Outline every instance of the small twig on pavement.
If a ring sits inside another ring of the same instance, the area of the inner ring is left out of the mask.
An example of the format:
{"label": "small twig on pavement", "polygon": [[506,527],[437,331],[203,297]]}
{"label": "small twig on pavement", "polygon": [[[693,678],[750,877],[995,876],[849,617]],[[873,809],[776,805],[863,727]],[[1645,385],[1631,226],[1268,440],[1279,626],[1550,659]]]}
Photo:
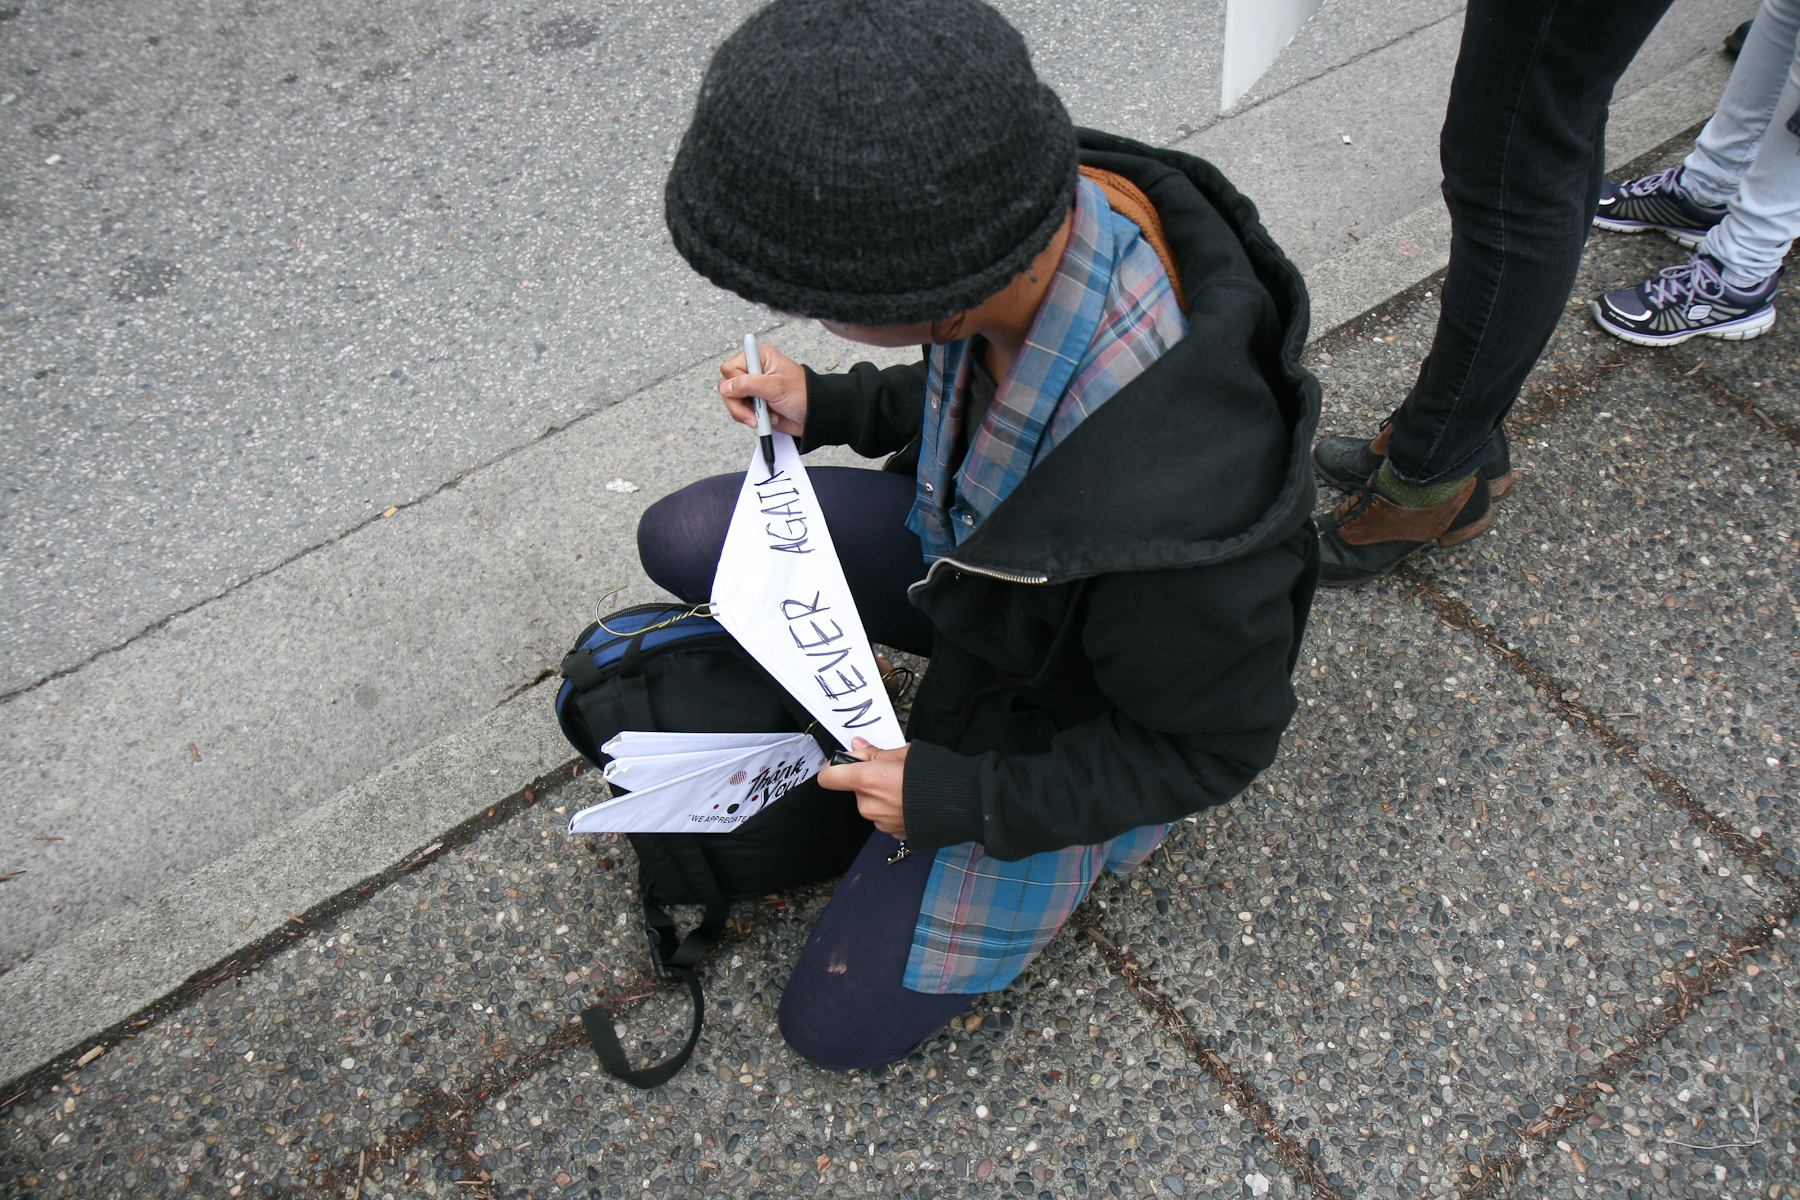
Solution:
{"label": "small twig on pavement", "polygon": [[[1659,1137],[1655,1139],[1659,1142],[1697,1149],[1747,1148],[1763,1144],[1766,1139],[1759,1136],[1754,1141],[1704,1144],[1691,1143],[1665,1137]],[[1753,1131],[1760,1134],[1760,1098],[1753,1096]]]}
{"label": "small twig on pavement", "polygon": [[5,882],[25,873],[25,868],[20,870],[4,874],[0,874],[0,882]]}
{"label": "small twig on pavement", "polygon": [[435,841],[421,851],[399,869],[402,873],[412,870],[443,846],[442,841]]}

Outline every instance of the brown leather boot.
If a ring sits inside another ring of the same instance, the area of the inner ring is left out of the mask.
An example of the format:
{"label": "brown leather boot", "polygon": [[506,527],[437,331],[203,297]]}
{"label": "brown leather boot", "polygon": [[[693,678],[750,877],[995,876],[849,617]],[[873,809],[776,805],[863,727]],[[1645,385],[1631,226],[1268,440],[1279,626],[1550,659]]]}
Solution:
{"label": "brown leather boot", "polygon": [[1387,573],[1408,557],[1432,543],[1449,548],[1485,532],[1494,519],[1492,497],[1486,480],[1477,472],[1452,497],[1430,508],[1409,508],[1394,503],[1376,490],[1374,476],[1338,507],[1331,524],[1320,536],[1321,561],[1320,586],[1352,587]]}
{"label": "brown leather boot", "polygon": [[[1314,450],[1315,470],[1320,479],[1328,485],[1346,491],[1356,490],[1379,469],[1387,454],[1388,440],[1395,414],[1385,420],[1373,440],[1339,435],[1323,439]],[[1511,493],[1514,481],[1509,445],[1503,427],[1497,437],[1499,453],[1478,469],[1488,484],[1492,499],[1498,501]]]}

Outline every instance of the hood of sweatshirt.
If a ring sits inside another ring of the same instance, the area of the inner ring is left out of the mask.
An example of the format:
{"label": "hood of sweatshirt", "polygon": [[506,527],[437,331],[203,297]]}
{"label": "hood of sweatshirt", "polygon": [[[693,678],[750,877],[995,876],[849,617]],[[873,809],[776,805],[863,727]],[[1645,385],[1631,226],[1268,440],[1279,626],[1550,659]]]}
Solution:
{"label": "hood of sweatshirt", "polygon": [[1189,334],[1061,440],[942,565],[1028,583],[1058,583],[1114,572],[1190,567],[1229,561],[1283,540],[1310,516],[1316,501],[1310,454],[1320,409],[1320,384],[1298,363],[1308,330],[1309,306],[1303,278],[1262,227],[1256,210],[1211,163],[1092,130],[1081,130],[1081,162],[1129,178],[1156,207],[1187,297]]}

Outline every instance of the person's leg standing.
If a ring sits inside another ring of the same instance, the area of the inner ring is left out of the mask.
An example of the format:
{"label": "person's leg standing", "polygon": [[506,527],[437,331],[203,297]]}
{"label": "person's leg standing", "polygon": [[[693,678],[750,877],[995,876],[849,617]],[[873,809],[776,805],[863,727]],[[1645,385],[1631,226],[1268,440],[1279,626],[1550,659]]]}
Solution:
{"label": "person's leg standing", "polygon": [[1602,229],[1624,233],[1661,232],[1688,249],[1696,249],[1727,212],[1774,116],[1794,58],[1796,37],[1800,35],[1800,5],[1793,0],[1770,0],[1759,13],[1742,48],[1722,99],[1682,165],[1631,179],[1603,184],[1593,223]]}
{"label": "person's leg standing", "polygon": [[1700,335],[1730,341],[1754,338],[1773,327],[1781,263],[1800,227],[1800,138],[1787,125],[1800,103],[1796,43],[1800,41],[1800,0],[1765,0],[1719,107],[1679,173],[1668,172],[1607,189],[1634,193],[1611,206],[1604,204],[1596,223],[1620,229],[1607,210],[1635,205],[1647,211],[1659,205],[1683,214],[1706,213],[1705,225],[1684,229],[1652,224],[1695,251],[1688,259],[1637,285],[1607,292],[1592,303],[1593,318],[1604,331],[1631,343],[1652,346],[1674,345]]}
{"label": "person's leg standing", "polygon": [[1735,198],[1762,145],[1766,131],[1777,132],[1793,110],[1793,101],[1782,94],[1793,87],[1790,80],[1795,61],[1796,42],[1800,40],[1800,3],[1795,0],[1764,0],[1743,46],[1723,97],[1682,166],[1681,189],[1696,203],[1707,206],[1727,205]]}
{"label": "person's leg standing", "polygon": [[[1346,502],[1336,526],[1321,537],[1321,585],[1347,587],[1375,578],[1432,541],[1450,545],[1482,531],[1493,518],[1488,482],[1478,472],[1503,451],[1498,430],[1569,299],[1601,184],[1604,128],[1612,89],[1671,0],[1474,0],[1469,6],[1441,142],[1445,197],[1452,221],[1452,248],[1437,331],[1417,383],[1386,430],[1385,459],[1375,468],[1366,491]],[[1343,486],[1342,471],[1368,447],[1334,438],[1317,456],[1323,476]]]}
{"label": "person's leg standing", "polygon": [[[1788,119],[1800,110],[1800,59],[1796,59],[1796,41],[1800,41],[1800,0],[1766,0],[1761,13],[1784,17],[1789,38],[1787,68],[1774,112],[1755,159],[1743,178],[1724,220],[1709,233],[1699,250],[1721,264],[1724,281],[1735,288],[1753,289],[1778,271],[1800,228],[1800,138],[1788,126]],[[1757,24],[1745,52],[1757,41]]]}

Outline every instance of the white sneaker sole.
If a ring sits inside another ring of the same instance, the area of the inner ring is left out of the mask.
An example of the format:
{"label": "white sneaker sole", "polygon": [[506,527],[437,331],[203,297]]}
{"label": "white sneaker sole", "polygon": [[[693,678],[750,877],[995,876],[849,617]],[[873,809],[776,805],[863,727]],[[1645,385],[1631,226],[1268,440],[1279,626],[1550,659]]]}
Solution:
{"label": "white sneaker sole", "polygon": [[1776,321],[1776,311],[1772,305],[1768,310],[1752,314],[1732,322],[1663,335],[1646,334],[1613,324],[1606,317],[1601,304],[1597,299],[1591,303],[1592,315],[1598,325],[1607,333],[1633,344],[1651,347],[1677,345],[1698,336],[1734,341],[1750,340],[1760,336],[1773,327]]}
{"label": "white sneaker sole", "polygon": [[1597,216],[1593,218],[1594,226],[1611,231],[1628,234],[1651,232],[1660,232],[1686,249],[1697,249],[1704,240],[1704,234],[1697,236],[1684,230],[1653,224],[1633,223],[1611,220]]}

